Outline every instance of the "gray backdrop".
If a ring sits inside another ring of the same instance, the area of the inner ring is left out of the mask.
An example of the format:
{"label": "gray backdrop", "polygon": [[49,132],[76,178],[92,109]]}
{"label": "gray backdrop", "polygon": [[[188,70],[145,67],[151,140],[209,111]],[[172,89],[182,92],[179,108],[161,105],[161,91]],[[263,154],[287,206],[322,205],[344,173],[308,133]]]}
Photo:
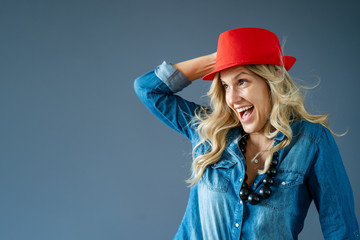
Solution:
{"label": "gray backdrop", "polygon": [[[320,86],[306,93],[306,105],[311,113],[329,113],[331,128],[339,134],[349,128],[349,133],[344,137],[336,138],[354,193],[357,219],[360,218],[360,181],[359,140],[360,131],[359,94],[360,6],[358,1],[290,1],[178,0],[130,1],[92,0],[32,1],[0,0],[0,227],[0,239],[9,240],[106,239],[171,239],[176,232],[186,207],[189,190],[184,181],[190,176],[191,146],[187,140],[162,124],[142,105],[133,92],[133,79],[154,68],[164,60],[174,63],[215,51],[219,33],[236,27],[263,27],[275,32],[281,39],[286,39],[285,54],[296,56],[297,61],[290,73],[301,80],[300,84],[313,85],[318,75],[321,79]],[[300,239],[323,239],[316,210],[312,204]],[[210,82],[198,81],[180,94],[186,98],[203,104],[208,100],[203,97],[209,87]]]}

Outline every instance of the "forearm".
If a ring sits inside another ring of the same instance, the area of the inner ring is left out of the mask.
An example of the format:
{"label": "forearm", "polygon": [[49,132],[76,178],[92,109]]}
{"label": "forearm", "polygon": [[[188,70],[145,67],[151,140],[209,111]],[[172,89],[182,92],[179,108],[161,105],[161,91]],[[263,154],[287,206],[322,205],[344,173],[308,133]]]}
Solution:
{"label": "forearm", "polygon": [[199,57],[185,61],[172,65],[185,75],[188,80],[193,81],[200,78],[214,70],[216,59],[216,52],[211,54]]}

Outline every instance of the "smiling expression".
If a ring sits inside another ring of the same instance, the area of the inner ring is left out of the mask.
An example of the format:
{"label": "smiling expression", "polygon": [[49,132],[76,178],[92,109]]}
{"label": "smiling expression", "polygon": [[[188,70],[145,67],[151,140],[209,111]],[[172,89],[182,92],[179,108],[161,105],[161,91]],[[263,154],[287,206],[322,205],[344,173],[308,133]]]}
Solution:
{"label": "smiling expression", "polygon": [[259,133],[263,134],[265,125],[268,122],[271,111],[271,104],[269,87],[263,78],[248,70],[243,66],[236,66],[221,71],[220,74],[221,81],[225,92],[226,100],[227,105],[233,110],[234,110],[240,121],[243,127],[244,131],[250,134],[255,133]]}

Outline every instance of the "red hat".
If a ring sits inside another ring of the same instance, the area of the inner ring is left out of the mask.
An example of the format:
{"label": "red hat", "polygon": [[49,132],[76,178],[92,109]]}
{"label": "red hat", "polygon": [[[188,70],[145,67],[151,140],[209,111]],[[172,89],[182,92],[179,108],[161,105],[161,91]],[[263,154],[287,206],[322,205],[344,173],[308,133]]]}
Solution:
{"label": "red hat", "polygon": [[218,42],[215,70],[203,77],[202,80],[212,80],[217,72],[234,66],[254,64],[268,64],[284,66],[287,71],[292,67],[296,60],[296,57],[287,56],[283,56],[279,41],[275,34],[265,29],[257,28],[239,28],[237,29],[233,29],[220,34]]}

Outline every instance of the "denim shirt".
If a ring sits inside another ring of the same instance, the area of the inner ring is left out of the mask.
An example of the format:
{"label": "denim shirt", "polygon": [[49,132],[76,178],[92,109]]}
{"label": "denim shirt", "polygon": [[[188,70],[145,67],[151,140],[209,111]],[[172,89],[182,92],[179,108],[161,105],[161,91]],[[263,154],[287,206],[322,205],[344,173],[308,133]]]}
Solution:
{"label": "denim shirt", "polygon": [[[240,199],[239,192],[243,182],[245,172],[244,168],[245,158],[239,149],[238,144],[241,134],[238,128],[231,129],[227,136],[227,146],[218,162],[207,167],[197,185],[191,188],[187,207],[183,219],[174,239],[204,239],[208,240],[217,239],[237,239],[250,240],[271,239],[282,240],[297,239],[298,235],[304,226],[304,221],[310,204],[313,199],[319,214],[322,231],[325,239],[359,239],[359,229],[355,214],[352,190],[347,176],[336,144],[330,132],[320,124],[315,124],[305,121],[297,121],[291,125],[293,133],[293,138],[289,146],[278,151],[279,155],[278,173],[272,188],[272,195],[267,199],[262,199],[258,205],[252,205]],[[160,66],[135,80],[134,87],[138,96],[149,110],[168,126],[188,138],[194,147],[199,140],[196,130],[190,123],[199,105],[186,100],[175,94],[191,83],[182,73],[164,61]],[[257,175],[250,187],[257,192],[261,188],[264,175]],[[195,151],[195,156],[202,154],[208,150],[208,146],[203,145]],[[275,138],[274,144],[281,142],[285,136],[280,132]]]}

